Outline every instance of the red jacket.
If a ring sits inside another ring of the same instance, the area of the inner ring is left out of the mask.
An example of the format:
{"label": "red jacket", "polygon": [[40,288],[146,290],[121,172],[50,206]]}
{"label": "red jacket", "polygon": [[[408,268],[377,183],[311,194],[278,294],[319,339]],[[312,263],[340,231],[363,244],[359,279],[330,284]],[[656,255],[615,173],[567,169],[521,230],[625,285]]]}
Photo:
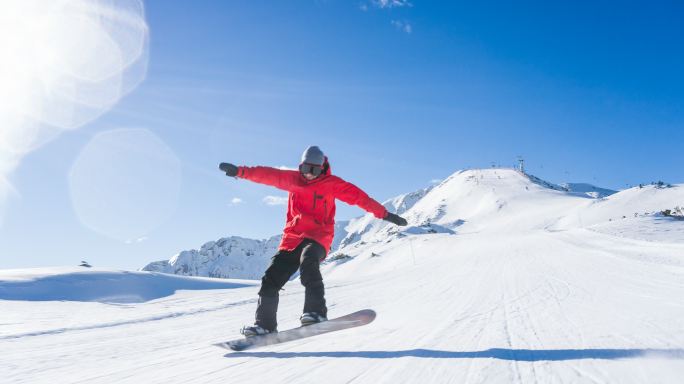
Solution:
{"label": "red jacket", "polygon": [[287,219],[279,250],[294,250],[304,238],[315,240],[329,252],[334,236],[335,198],[351,205],[356,205],[382,219],[388,214],[385,207],[354,185],[336,176],[330,174],[329,163],[326,172],[314,180],[309,181],[302,176],[299,171],[285,170],[262,166],[252,167],[239,166],[237,177],[247,179],[258,183],[270,185],[289,192],[288,202]]}

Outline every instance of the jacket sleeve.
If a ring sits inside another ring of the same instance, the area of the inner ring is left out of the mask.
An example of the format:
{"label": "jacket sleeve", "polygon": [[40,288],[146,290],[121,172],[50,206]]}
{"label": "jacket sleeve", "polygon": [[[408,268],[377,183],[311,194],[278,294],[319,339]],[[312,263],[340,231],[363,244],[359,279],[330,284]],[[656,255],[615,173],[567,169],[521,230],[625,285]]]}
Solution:
{"label": "jacket sleeve", "polygon": [[343,180],[341,178],[337,178],[334,187],[334,197],[348,204],[357,206],[373,214],[377,218],[382,219],[386,216],[387,212],[386,208],[381,204],[367,195],[365,192],[353,184]]}
{"label": "jacket sleeve", "polygon": [[238,169],[237,177],[246,179],[257,183],[269,185],[283,190],[290,191],[297,185],[298,172],[293,171],[261,166],[252,167],[240,166]]}

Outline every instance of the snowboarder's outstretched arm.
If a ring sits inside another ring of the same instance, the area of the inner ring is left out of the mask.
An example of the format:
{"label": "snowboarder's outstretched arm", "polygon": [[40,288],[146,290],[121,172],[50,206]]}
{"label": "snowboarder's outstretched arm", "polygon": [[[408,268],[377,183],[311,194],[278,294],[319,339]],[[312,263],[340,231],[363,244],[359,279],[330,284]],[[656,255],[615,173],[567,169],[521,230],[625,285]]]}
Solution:
{"label": "snowboarder's outstretched arm", "polygon": [[334,193],[336,198],[348,204],[357,206],[371,213],[377,218],[386,220],[398,225],[403,226],[407,225],[407,221],[403,218],[390,212],[381,204],[367,195],[365,192],[353,184],[338,178],[335,187]]}
{"label": "snowboarder's outstretched arm", "polygon": [[298,171],[283,170],[275,168],[262,166],[251,167],[239,166],[239,167],[229,163],[221,163],[218,167],[225,172],[227,176],[243,178],[251,181],[276,187],[283,190],[289,191],[297,184]]}

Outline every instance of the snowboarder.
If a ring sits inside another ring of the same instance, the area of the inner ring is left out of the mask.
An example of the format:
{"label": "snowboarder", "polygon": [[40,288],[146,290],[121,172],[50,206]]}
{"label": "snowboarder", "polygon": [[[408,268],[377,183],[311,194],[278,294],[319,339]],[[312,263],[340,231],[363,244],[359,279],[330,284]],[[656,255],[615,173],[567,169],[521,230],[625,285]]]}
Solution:
{"label": "snowboarder", "polygon": [[351,205],[356,205],[371,213],[376,217],[404,227],[407,223],[404,218],[387,211],[385,207],[354,185],[338,177],[331,174],[331,168],[327,158],[317,146],[310,146],[303,153],[298,171],[259,166],[254,167],[238,166],[228,163],[221,163],[219,167],[228,176],[247,179],[258,183],[270,185],[289,192],[288,201],[287,219],[279,249],[264,274],[262,279],[254,326],[244,326],[241,333],[247,337],[277,332],[277,310],[280,290],[294,273],[299,269],[301,282],[305,289],[305,300],[303,313],[300,319],[303,326],[328,320],[324,294],[324,286],[319,267],[330,249],[334,234],[335,198]]}

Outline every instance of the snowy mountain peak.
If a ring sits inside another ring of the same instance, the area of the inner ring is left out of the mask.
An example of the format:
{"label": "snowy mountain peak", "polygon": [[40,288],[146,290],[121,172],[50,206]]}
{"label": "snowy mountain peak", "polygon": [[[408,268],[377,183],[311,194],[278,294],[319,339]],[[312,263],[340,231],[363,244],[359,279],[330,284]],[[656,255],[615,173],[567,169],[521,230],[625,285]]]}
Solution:
{"label": "snowy mountain peak", "polygon": [[568,191],[580,195],[585,195],[594,198],[601,198],[609,196],[618,192],[613,190],[598,187],[588,183],[564,183],[560,185]]}
{"label": "snowy mountain peak", "polygon": [[265,240],[256,240],[234,236],[207,242],[198,250],[189,250],[180,252],[167,261],[155,261],[142,268],[143,271],[147,271],[167,273],[190,276],[200,276],[226,278],[253,279],[259,279],[268,263],[269,258],[276,252],[281,236],[277,235]]}
{"label": "snowy mountain peak", "polygon": [[510,210],[509,205],[515,201],[528,200],[539,194],[554,196],[561,193],[561,188],[554,185],[512,169],[476,169],[456,172],[434,188],[411,209],[407,214],[407,218],[412,224],[436,223],[449,227],[472,219]]}
{"label": "snowy mountain peak", "polygon": [[[557,185],[514,169],[493,168],[463,170],[455,172],[437,185],[391,199],[384,204],[388,209],[397,211],[408,220],[409,228],[398,228],[386,222],[376,220],[370,215],[352,220],[346,228],[347,234],[340,246],[340,252],[346,252],[343,248],[351,246],[357,247],[387,241],[397,237],[419,234],[444,233],[474,233],[484,231],[515,232],[535,229],[546,230],[582,226],[615,217],[634,214],[628,206],[633,205],[635,200],[628,204],[615,203],[615,213],[610,208],[599,214],[595,205],[597,198],[620,201],[625,199],[611,190],[580,183]],[[649,196],[644,188],[639,194],[645,198],[639,205],[642,211],[670,208],[676,205],[673,199],[677,194],[663,192],[660,197]],[[584,216],[597,217],[593,220],[580,220]],[[673,200],[670,204],[665,204],[663,199]]]}
{"label": "snowy mountain peak", "polygon": [[410,209],[417,202],[425,196],[435,186],[432,186],[416,191],[400,195],[384,202],[383,205],[388,210],[396,214],[401,215]]}

